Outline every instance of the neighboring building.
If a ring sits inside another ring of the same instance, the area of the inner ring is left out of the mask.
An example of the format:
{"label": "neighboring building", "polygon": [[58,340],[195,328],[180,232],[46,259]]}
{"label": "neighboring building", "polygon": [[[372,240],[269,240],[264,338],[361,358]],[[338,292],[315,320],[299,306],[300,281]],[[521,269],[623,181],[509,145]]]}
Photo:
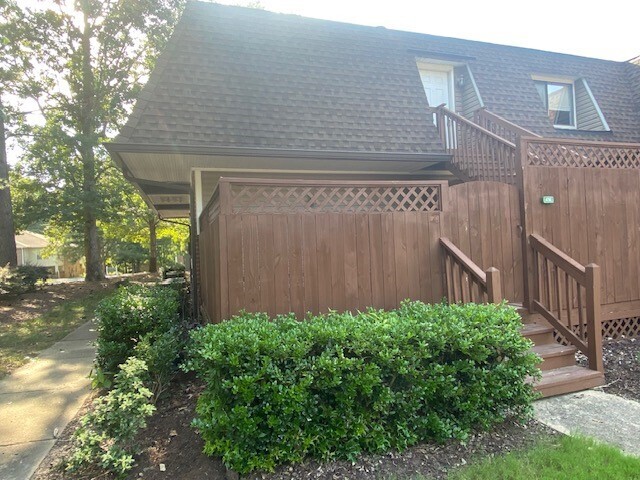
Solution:
{"label": "neighboring building", "polygon": [[84,275],[84,270],[82,262],[69,262],[62,259],[55,255],[46,255],[45,251],[49,244],[47,238],[41,234],[29,231],[23,231],[22,233],[15,236],[18,265],[28,265],[46,267],[52,276],[60,278],[65,278],[78,277]]}
{"label": "neighboring building", "polygon": [[[611,336],[640,334],[640,143],[640,97],[640,67],[637,62],[616,62],[557,53],[305,18],[245,8],[190,2],[120,134],[106,146],[116,164],[162,217],[191,217],[193,282],[198,310],[209,321],[221,321],[242,310],[277,313],[396,307],[405,297],[427,301],[509,301],[537,315],[525,329],[545,361],[541,392],[553,395],[603,383],[601,332]],[[589,369],[575,366],[575,349],[588,356]],[[564,338],[569,346],[558,346],[553,338]]]}

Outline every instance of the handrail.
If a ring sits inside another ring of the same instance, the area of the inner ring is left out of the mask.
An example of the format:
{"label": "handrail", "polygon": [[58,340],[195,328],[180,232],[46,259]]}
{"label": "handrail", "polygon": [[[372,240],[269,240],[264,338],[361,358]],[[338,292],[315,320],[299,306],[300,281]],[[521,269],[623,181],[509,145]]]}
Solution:
{"label": "handrail", "polygon": [[529,239],[534,250],[544,255],[572,276],[578,281],[583,284],[586,282],[586,271],[585,267],[539,235],[535,234],[531,234]]}
{"label": "handrail", "polygon": [[431,110],[435,114],[436,123],[440,137],[446,152],[452,156],[451,164],[458,173],[469,180],[489,180],[512,184],[517,184],[516,151],[516,145],[513,143],[461,116],[447,109],[443,105]]}
{"label": "handrail", "polygon": [[441,111],[445,113],[449,117],[472,128],[493,139],[505,145],[510,147],[515,148],[515,143],[511,142],[481,126],[454,112],[442,106],[440,106],[435,108],[436,112]]}
{"label": "handrail", "polygon": [[600,281],[599,265],[591,264],[584,266],[539,235],[531,234],[529,238],[533,254],[534,289],[532,301],[533,311],[540,314],[570,343],[587,356],[590,369],[603,372],[601,320]]}
{"label": "handrail", "polygon": [[482,127],[515,144],[519,136],[525,136],[542,138],[541,136],[510,121],[493,112],[489,111],[484,107],[474,111],[474,121]]}
{"label": "handrail", "polygon": [[439,242],[443,248],[445,263],[445,278],[447,290],[447,297],[450,303],[465,302],[471,302],[481,303],[485,301],[496,304],[502,302],[500,274],[496,268],[492,267],[485,272],[458,248],[447,237],[442,237]]}

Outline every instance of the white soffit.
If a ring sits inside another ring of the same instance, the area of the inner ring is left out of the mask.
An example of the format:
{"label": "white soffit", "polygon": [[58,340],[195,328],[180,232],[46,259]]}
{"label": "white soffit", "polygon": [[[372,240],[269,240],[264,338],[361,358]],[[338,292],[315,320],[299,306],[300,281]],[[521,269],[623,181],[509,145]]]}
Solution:
{"label": "white soffit", "polygon": [[398,174],[415,172],[427,166],[438,163],[434,161],[394,159],[386,160],[319,159],[306,158],[255,157],[237,156],[216,156],[181,154],[139,153],[120,153],[121,156],[132,175],[138,179],[171,183],[190,183],[191,169],[210,168],[237,170],[291,170],[325,172],[336,172],[393,173]]}

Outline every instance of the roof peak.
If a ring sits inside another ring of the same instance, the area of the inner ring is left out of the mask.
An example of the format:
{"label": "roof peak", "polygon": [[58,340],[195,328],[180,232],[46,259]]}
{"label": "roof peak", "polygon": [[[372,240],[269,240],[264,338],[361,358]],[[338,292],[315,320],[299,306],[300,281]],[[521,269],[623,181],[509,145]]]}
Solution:
{"label": "roof peak", "polygon": [[[384,31],[391,35],[406,35],[420,37],[427,39],[433,39],[453,41],[466,43],[470,45],[480,45],[511,49],[519,51],[537,52],[543,54],[550,54],[564,57],[581,58],[617,64],[623,64],[627,62],[554,51],[536,48],[505,44],[474,39],[431,34],[431,33],[395,29],[387,27],[383,25],[373,26],[337,20],[304,16],[299,14],[278,12],[270,10],[259,8],[236,5],[230,5],[200,0],[189,0],[187,7],[195,8],[200,7],[213,10],[218,9],[235,10],[239,12],[273,15],[282,18],[297,19],[303,21],[307,21],[332,24],[347,27],[366,29],[379,32]],[[640,61],[640,55],[638,57],[629,61],[637,60]]]}

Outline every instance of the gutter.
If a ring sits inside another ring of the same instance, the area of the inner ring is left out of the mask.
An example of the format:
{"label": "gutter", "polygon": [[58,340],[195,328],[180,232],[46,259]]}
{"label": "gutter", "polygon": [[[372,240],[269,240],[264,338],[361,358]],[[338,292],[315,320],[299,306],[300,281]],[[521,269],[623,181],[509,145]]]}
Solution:
{"label": "gutter", "polygon": [[152,144],[144,145],[140,144],[114,143],[104,143],[103,145],[111,155],[122,153],[152,153],[165,154],[170,153],[217,156],[242,156],[271,158],[275,157],[282,158],[307,158],[321,160],[356,160],[379,161],[399,160],[410,161],[425,161],[434,162],[450,160],[451,155],[443,152],[439,153],[407,152],[348,151],[322,150],[288,149],[217,146],[193,146],[158,144]]}

